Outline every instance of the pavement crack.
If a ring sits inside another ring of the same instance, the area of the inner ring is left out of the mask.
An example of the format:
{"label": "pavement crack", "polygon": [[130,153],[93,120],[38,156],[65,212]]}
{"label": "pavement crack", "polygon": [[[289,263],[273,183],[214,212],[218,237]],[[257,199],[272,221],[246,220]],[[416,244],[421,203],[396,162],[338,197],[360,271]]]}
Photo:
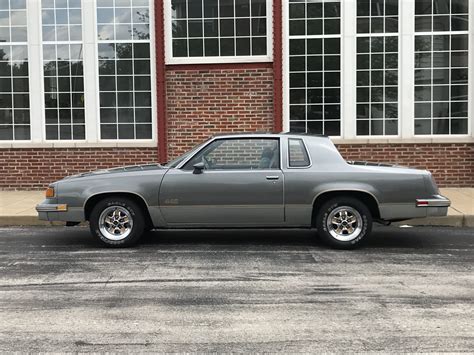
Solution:
{"label": "pavement crack", "polygon": [[152,344],[149,342],[112,342],[104,343],[88,342],[80,340],[73,343],[77,346],[148,346]]}
{"label": "pavement crack", "polygon": [[104,285],[104,288],[106,288],[110,281],[113,277],[114,276],[110,276],[106,281]]}
{"label": "pavement crack", "polygon": [[407,285],[402,281],[399,281],[399,284],[409,289],[425,296],[428,295],[425,292],[421,291]]}
{"label": "pavement crack", "polygon": [[[110,278],[104,282],[104,280],[90,281],[81,281],[73,282],[75,281],[65,282],[50,282],[28,283],[14,284],[4,285],[0,285],[0,289],[12,288],[21,287],[32,287],[55,286],[61,286],[74,285],[78,286],[83,285],[105,285],[118,284],[152,283],[165,283],[210,282],[252,282],[259,281],[259,279],[240,277],[236,278],[218,278],[202,279],[198,278],[182,279],[151,279],[129,280],[112,280]],[[269,279],[263,281],[275,281],[270,279]]]}

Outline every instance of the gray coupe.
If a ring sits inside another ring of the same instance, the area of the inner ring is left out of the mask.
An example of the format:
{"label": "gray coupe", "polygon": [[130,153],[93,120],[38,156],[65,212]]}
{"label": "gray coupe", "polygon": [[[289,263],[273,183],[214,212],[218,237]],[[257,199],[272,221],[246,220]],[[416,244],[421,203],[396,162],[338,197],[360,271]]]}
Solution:
{"label": "gray coupe", "polygon": [[36,207],[40,220],[63,221],[70,225],[89,220],[92,235],[105,246],[114,247],[132,246],[146,230],[172,228],[315,228],[322,239],[333,248],[347,249],[356,247],[370,234],[373,221],[383,223],[421,217],[446,215],[450,201],[440,194],[430,172],[385,164],[345,161],[328,137],[284,133],[280,134],[244,134],[215,136],[167,165],[154,164],[123,167],[85,173],[67,177],[50,185],[46,192],[46,199]]}

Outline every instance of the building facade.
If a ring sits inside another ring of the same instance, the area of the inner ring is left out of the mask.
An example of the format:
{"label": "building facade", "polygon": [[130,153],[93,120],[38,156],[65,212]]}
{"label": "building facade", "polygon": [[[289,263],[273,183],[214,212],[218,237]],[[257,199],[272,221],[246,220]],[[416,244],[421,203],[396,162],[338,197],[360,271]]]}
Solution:
{"label": "building facade", "polygon": [[215,133],[253,131],[291,131],[330,135],[346,159],[390,162],[431,170],[440,186],[474,186],[474,133],[472,113],[474,66],[474,0],[28,0],[0,0],[0,189],[42,188],[50,182],[70,174],[115,166],[166,161],[177,156]]}

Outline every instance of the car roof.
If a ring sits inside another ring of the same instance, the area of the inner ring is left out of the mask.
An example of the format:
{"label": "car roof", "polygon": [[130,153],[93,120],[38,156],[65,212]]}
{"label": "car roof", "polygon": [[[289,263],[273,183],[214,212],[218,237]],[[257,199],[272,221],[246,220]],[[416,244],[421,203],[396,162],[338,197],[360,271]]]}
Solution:
{"label": "car roof", "polygon": [[320,138],[328,139],[329,137],[325,135],[322,135],[307,133],[281,132],[282,133],[264,132],[231,132],[229,133],[219,133],[210,137],[213,138],[231,138],[262,137],[268,138],[269,137],[273,137],[277,138],[282,137],[292,137],[299,138],[303,137]]}

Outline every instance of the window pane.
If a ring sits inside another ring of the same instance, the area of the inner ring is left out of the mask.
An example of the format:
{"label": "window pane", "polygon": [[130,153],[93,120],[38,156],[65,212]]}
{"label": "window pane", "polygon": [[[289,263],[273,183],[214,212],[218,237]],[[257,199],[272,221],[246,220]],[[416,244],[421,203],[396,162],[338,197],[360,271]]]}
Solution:
{"label": "window pane", "polygon": [[255,55],[265,55],[267,52],[267,48],[266,37],[259,37],[257,38],[253,38],[252,41],[252,54]]}
{"label": "window pane", "polygon": [[188,17],[193,18],[201,18],[202,16],[202,0],[189,0],[187,1],[188,11]]}
{"label": "window pane", "polygon": [[416,0],[415,3],[415,14],[431,14],[432,12],[432,4],[433,0]]}
{"label": "window pane", "polygon": [[187,40],[175,40],[177,39],[173,40],[173,56],[176,57],[184,57],[188,56],[188,51]]}

